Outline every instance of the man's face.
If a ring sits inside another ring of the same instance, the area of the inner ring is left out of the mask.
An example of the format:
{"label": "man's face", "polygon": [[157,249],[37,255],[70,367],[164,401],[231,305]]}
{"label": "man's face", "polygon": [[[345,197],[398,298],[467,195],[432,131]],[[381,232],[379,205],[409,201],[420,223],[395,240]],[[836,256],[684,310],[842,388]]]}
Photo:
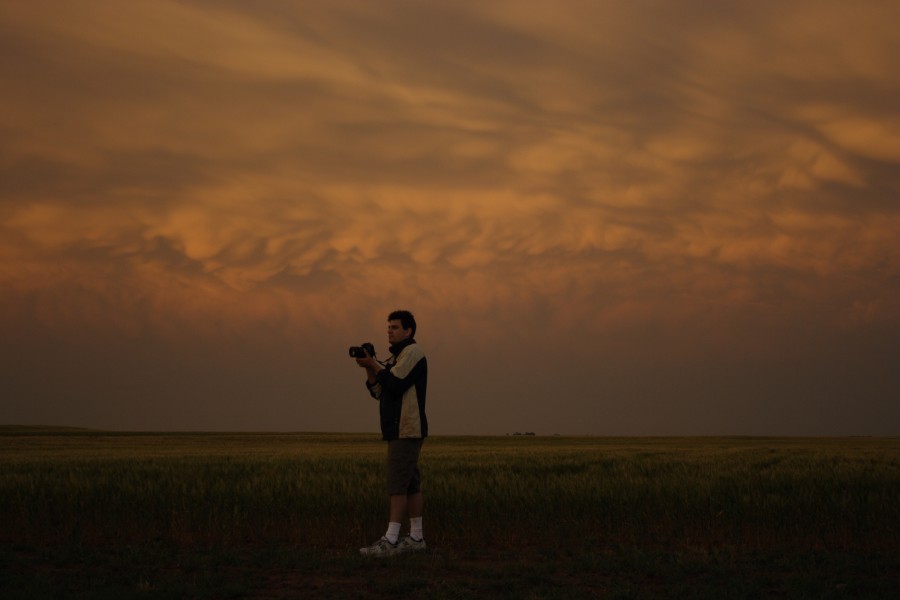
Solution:
{"label": "man's face", "polygon": [[412,329],[404,329],[401,320],[390,320],[388,323],[388,342],[392,345],[403,341],[409,338],[412,333]]}

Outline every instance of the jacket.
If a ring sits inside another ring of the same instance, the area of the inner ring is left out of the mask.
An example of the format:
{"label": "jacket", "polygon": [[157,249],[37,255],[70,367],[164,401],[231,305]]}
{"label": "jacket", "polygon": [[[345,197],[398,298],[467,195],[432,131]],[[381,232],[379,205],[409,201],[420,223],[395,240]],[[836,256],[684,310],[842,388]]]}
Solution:
{"label": "jacket", "polygon": [[372,397],[379,401],[380,422],[383,439],[387,441],[404,438],[426,438],[428,433],[427,417],[425,412],[427,381],[427,360],[422,349],[411,337],[390,347],[391,356],[384,364],[385,368],[377,373],[375,384],[366,383]]}

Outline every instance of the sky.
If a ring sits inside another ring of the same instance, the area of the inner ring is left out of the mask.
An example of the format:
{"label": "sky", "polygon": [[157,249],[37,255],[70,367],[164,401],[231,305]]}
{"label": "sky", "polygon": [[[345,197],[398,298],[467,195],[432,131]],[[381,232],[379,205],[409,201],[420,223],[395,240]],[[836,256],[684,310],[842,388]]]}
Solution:
{"label": "sky", "polygon": [[347,347],[371,340],[386,359],[386,316],[395,309],[412,310],[429,364],[428,413],[432,434],[647,435],[900,435],[900,34],[900,3],[885,1],[534,0],[326,1],[0,0],[0,424],[73,426],[116,430],[377,432],[377,408]]}

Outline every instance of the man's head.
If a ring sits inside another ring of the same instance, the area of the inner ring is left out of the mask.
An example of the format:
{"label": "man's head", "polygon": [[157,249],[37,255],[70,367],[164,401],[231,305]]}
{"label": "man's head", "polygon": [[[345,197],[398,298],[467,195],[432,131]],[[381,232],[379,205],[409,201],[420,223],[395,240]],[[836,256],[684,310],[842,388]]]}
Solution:
{"label": "man's head", "polygon": [[391,313],[388,317],[388,338],[390,343],[395,344],[414,337],[416,330],[416,322],[414,317],[411,312],[404,310],[398,310]]}

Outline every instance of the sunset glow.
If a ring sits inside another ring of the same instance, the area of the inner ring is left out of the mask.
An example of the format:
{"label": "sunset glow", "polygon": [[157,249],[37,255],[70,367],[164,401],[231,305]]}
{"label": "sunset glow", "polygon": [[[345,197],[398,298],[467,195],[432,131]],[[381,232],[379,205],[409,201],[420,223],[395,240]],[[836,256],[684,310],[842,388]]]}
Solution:
{"label": "sunset glow", "polygon": [[345,348],[369,340],[386,353],[385,316],[398,307],[415,312],[431,370],[429,413],[433,433],[698,434],[900,434],[900,369],[896,369],[900,317],[900,4],[886,1],[710,2],[453,1],[205,2],[88,0],[80,2],[0,2],[0,315],[3,392],[0,422],[133,429],[376,431],[376,411]]}

